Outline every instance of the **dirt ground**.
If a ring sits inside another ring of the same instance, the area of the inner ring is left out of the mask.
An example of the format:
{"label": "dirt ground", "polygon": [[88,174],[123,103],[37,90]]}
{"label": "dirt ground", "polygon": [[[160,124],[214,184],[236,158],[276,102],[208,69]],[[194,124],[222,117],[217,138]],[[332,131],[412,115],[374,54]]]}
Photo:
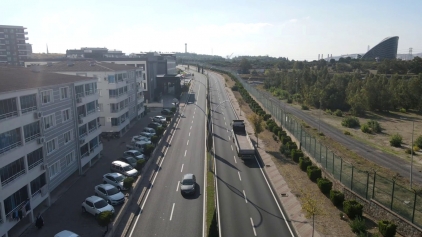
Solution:
{"label": "dirt ground", "polygon": [[[328,197],[321,193],[317,185],[309,180],[306,173],[301,170],[298,165],[290,159],[284,156],[279,152],[280,142],[273,140],[272,133],[266,130],[259,135],[265,145],[267,153],[270,154],[279,171],[283,176],[289,187],[292,191],[299,199],[302,203],[301,195],[301,191],[312,194],[316,201],[320,204],[320,208],[324,211],[322,214],[315,217],[315,228],[323,236],[341,236],[348,237],[357,236],[351,230],[348,221],[341,220],[340,215],[341,210],[334,206]],[[378,232],[376,224],[366,214],[364,217],[366,221],[368,233],[368,236],[375,236],[374,234]],[[236,98],[240,103],[243,113],[248,114],[252,114],[253,112],[243,100],[239,92],[233,91]],[[235,84],[228,76],[224,76],[227,87],[231,88]]]}

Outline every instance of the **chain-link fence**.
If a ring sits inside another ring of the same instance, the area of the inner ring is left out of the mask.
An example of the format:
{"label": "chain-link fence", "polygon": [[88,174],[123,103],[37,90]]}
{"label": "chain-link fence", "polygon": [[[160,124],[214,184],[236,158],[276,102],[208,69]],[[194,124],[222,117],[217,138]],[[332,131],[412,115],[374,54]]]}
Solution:
{"label": "chain-link fence", "polygon": [[422,227],[422,197],[415,192],[398,184],[392,179],[385,178],[375,173],[358,169],[338,156],[327,147],[322,144],[311,134],[302,128],[302,124],[291,115],[286,113],[282,103],[277,99],[272,98],[272,96],[259,91],[240,77],[237,72],[228,69],[211,66],[204,66],[210,68],[215,68],[230,73],[235,76],[247,91],[260,102],[265,109],[270,112],[274,119],[279,121],[297,140],[301,142],[302,149],[309,153],[325,170],[331,174],[344,185],[366,199],[374,199],[386,207],[391,210],[420,227]]}

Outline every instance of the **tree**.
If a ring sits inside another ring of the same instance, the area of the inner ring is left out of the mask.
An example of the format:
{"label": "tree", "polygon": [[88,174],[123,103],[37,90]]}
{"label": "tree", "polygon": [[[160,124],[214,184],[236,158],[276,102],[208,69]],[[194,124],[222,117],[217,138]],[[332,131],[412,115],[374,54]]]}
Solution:
{"label": "tree", "polygon": [[246,58],[242,58],[242,59],[239,66],[240,66],[240,69],[243,74],[249,74],[249,69],[253,68],[252,67],[251,64]]}
{"label": "tree", "polygon": [[106,227],[106,230],[103,236],[108,232],[108,227],[112,219],[112,217],[113,213],[110,211],[104,211],[99,214],[97,220],[100,226],[105,227]]}
{"label": "tree", "polygon": [[412,61],[410,67],[410,71],[413,73],[417,74],[422,73],[422,58],[418,57],[415,57]]}
{"label": "tree", "polygon": [[255,135],[257,139],[257,148],[258,146],[258,135],[262,132],[264,131],[263,120],[263,118],[261,116],[254,114],[249,117],[249,118],[253,126]]}
{"label": "tree", "polygon": [[314,221],[315,215],[322,215],[324,214],[323,210],[317,200],[316,200],[311,197],[313,196],[308,193],[303,192],[303,190],[301,190],[302,198],[302,207],[304,211],[305,209],[306,215],[305,213],[306,218],[311,218],[312,216],[312,221],[313,231],[312,236],[314,236]]}

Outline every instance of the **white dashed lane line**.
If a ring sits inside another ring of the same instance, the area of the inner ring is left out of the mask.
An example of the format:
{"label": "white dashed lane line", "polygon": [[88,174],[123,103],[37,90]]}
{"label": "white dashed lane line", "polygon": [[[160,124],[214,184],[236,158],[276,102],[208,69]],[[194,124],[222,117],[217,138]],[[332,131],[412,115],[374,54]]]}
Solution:
{"label": "white dashed lane line", "polygon": [[240,173],[238,170],[238,175],[241,182],[241,178]]}
{"label": "white dashed lane line", "polygon": [[236,157],[234,156],[235,163],[237,163]]}
{"label": "white dashed lane line", "polygon": [[187,150],[185,150],[184,156],[186,157]]}
{"label": "white dashed lane line", "polygon": [[245,197],[245,202],[248,203],[246,195],[244,190],[243,189],[244,199]]}
{"label": "white dashed lane line", "polygon": [[183,165],[182,163],[181,172],[183,172],[184,163]]}
{"label": "white dashed lane line", "polygon": [[189,144],[189,140],[187,140],[187,146]]}
{"label": "white dashed lane line", "polygon": [[173,204],[170,217],[170,222],[172,220],[173,210],[174,212],[175,203],[173,203]]}
{"label": "white dashed lane line", "polygon": [[178,181],[176,191],[177,193],[180,183],[180,181]]}

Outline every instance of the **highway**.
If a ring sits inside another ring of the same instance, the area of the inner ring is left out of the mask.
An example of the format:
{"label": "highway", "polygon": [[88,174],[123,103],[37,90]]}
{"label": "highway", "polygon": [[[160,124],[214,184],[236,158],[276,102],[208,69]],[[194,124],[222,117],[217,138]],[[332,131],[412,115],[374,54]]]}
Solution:
{"label": "highway", "polygon": [[[183,114],[172,137],[168,148],[165,152],[160,164],[159,172],[156,172],[152,180],[152,186],[147,190],[146,196],[141,204],[141,211],[139,215],[135,217],[135,222],[133,226],[129,231],[131,237],[144,236],[204,236],[204,204],[205,200],[204,169],[206,155],[205,154],[205,129],[206,125],[205,121],[206,117],[205,112],[206,78],[204,75],[195,73],[195,78],[192,82],[192,92],[190,92],[189,101],[185,108],[180,108]],[[196,177],[197,182],[199,189],[194,196],[182,196],[180,190],[180,183],[185,173],[193,173]]]}
{"label": "highway", "polygon": [[215,73],[209,73],[211,100],[215,162],[215,173],[217,180],[217,205],[219,216],[218,222],[219,224],[220,237],[233,236],[295,236],[291,226],[286,222],[279,203],[273,194],[269,185],[256,159],[245,162],[238,157],[235,146],[231,139],[230,126],[231,121],[236,118],[230,102],[227,98],[224,85],[220,75]]}

